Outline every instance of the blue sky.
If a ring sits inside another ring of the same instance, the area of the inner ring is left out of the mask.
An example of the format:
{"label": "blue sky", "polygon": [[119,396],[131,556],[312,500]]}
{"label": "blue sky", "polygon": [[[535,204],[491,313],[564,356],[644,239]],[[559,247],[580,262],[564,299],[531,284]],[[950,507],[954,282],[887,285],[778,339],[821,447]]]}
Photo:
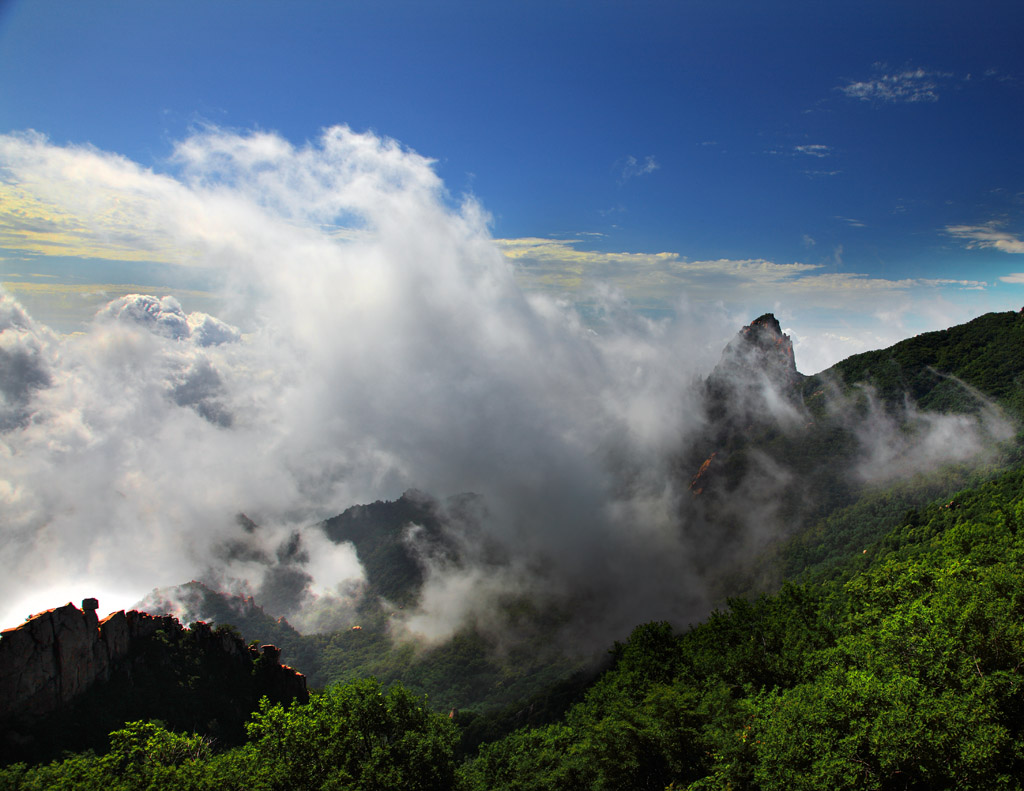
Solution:
{"label": "blue sky", "polygon": [[[453,204],[472,194],[490,215],[490,233],[513,262],[523,288],[565,296],[586,312],[600,283],[618,290],[641,315],[671,319],[681,304],[714,306],[739,322],[773,309],[797,341],[797,365],[808,373],[851,353],[996,310],[1019,309],[1024,302],[1024,46],[1024,10],[1019,3],[522,2],[507,4],[456,2],[64,2],[6,0],[0,11],[0,133],[41,132],[54,152],[84,145],[175,177],[174,147],[198,130],[267,131],[299,147],[335,124],[388,137],[432,160]],[[36,316],[67,332],[88,313],[68,301],[91,283],[162,287],[204,309],[214,305],[204,278],[169,254],[129,256],[25,244],[21,215],[10,193],[5,193],[0,277]]]}

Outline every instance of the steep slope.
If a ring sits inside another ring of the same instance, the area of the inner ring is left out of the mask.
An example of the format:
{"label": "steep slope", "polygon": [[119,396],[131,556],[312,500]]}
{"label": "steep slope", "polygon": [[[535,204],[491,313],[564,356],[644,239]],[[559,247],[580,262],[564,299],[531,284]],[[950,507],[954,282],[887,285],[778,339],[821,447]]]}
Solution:
{"label": "steep slope", "polygon": [[236,627],[247,640],[275,643],[307,676],[312,689],[372,676],[387,684],[400,681],[415,693],[428,695],[432,705],[449,712],[452,708],[482,710],[496,706],[509,706],[581,670],[586,663],[552,645],[551,636],[566,616],[554,610],[540,611],[523,602],[508,602],[517,615],[505,619],[523,626],[513,639],[466,628],[441,645],[426,648],[412,642],[396,642],[391,626],[392,617],[416,601],[422,587],[424,554],[444,558],[447,563],[460,563],[459,541],[474,524],[468,512],[478,505],[472,495],[461,495],[442,502],[414,490],[395,500],[355,506],[321,524],[332,541],[354,543],[367,579],[360,604],[351,615],[351,625],[333,632],[301,635],[284,619],[271,617],[253,598],[220,593],[197,581],[151,593],[139,606],[151,612],[172,614],[184,621],[200,620]]}
{"label": "steep slope", "polygon": [[[885,350],[856,355],[813,377],[800,376],[793,363],[791,343],[770,313],[740,331],[702,387],[708,425],[681,456],[681,474],[689,478],[693,501],[684,504],[682,520],[713,539],[704,540],[713,583],[722,595],[779,584],[779,569],[767,574],[760,557],[784,539],[807,530],[827,516],[884,487],[904,485],[903,506],[912,507],[926,498],[964,486],[979,467],[1004,465],[1020,440],[1015,438],[1024,389],[1024,313],[988,314],[964,325],[908,339]],[[725,555],[756,567],[739,573],[717,561]],[[792,562],[782,564],[792,573]]]}
{"label": "steep slope", "polygon": [[887,404],[898,408],[906,395],[916,402],[920,408],[946,412],[975,412],[979,405],[979,393],[1019,416],[1024,415],[1024,309],[1020,312],[990,313],[964,324],[940,331],[925,333],[898,343],[886,349],[854,355],[806,381],[804,385],[804,397],[809,397],[828,381],[837,381],[847,388],[866,384],[872,386]]}

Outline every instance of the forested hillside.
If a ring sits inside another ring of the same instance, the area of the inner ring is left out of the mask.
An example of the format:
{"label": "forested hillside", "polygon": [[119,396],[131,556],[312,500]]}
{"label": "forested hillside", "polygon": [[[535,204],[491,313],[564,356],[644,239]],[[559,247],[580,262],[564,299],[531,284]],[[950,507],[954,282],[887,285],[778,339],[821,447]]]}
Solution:
{"label": "forested hillside", "polygon": [[779,593],[752,601],[738,600],[682,635],[663,622],[641,626],[616,651],[617,663],[560,722],[542,729],[520,731],[488,747],[464,770],[468,787],[495,789],[611,788],[792,789],[1019,788],[1024,780],[1024,529],[1024,470],[1018,468],[974,490],[905,515],[885,537],[856,555],[828,582],[784,586]]}
{"label": "forested hillside", "polygon": [[923,409],[945,412],[972,411],[978,409],[978,399],[959,383],[957,379],[1019,415],[1024,414],[1024,354],[1024,312],[988,313],[970,322],[941,331],[925,333],[898,343],[887,349],[854,355],[804,383],[804,394],[812,394],[829,376],[837,376],[847,387],[862,382],[872,385],[887,402],[894,405],[901,404],[907,396]]}

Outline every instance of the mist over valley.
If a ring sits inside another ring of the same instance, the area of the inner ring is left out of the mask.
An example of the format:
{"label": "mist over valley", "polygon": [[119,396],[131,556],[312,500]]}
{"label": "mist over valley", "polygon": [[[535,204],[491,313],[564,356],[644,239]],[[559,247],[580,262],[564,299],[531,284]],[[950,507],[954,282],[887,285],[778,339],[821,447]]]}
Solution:
{"label": "mist over valley", "polygon": [[[683,304],[673,319],[643,318],[613,290],[596,291],[586,319],[565,300],[523,290],[488,230],[488,216],[477,200],[451,198],[428,160],[393,141],[335,126],[302,148],[267,133],[199,132],[176,146],[177,178],[90,148],[55,145],[38,135],[8,135],[0,147],[11,181],[31,186],[32,200],[93,218],[97,244],[132,233],[137,250],[169,244],[212,284],[219,315],[186,310],[173,294],[128,294],[109,300],[79,332],[61,335],[38,321],[10,294],[0,297],[4,397],[0,413],[6,469],[2,492],[4,625],[58,602],[95,595],[112,610],[192,579],[229,594],[248,597],[304,633],[349,628],[369,606],[387,609],[390,638],[435,646],[468,627],[514,643],[513,602],[559,613],[560,643],[596,652],[640,622],[664,619],[685,628],[735,592],[729,587],[762,552],[874,486],[958,465],[990,464],[1016,432],[1016,421],[989,395],[949,371],[913,369],[915,391],[848,375],[842,363],[810,378],[798,372],[793,343],[771,313],[741,327],[721,308]],[[368,572],[357,542],[331,528],[348,508],[401,499],[417,508],[387,536],[415,582],[401,601]],[[941,411],[918,405],[939,390],[947,395]],[[179,607],[177,614],[199,619],[204,613]]]}

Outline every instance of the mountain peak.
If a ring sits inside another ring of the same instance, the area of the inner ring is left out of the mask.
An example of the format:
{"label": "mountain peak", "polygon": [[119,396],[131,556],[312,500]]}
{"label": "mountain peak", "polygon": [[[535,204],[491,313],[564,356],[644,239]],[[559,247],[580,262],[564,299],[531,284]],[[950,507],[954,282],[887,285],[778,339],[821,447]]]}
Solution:
{"label": "mountain peak", "polygon": [[750,325],[743,327],[740,332],[741,336],[749,337],[753,335],[759,340],[765,337],[773,339],[778,338],[789,338],[782,333],[781,326],[774,314],[770,312],[764,314],[752,321]]}
{"label": "mountain peak", "polygon": [[773,313],[765,313],[740,330],[735,338],[726,347],[715,371],[719,376],[734,375],[741,373],[764,373],[776,384],[792,384],[799,378],[791,338],[783,332],[779,323]]}

